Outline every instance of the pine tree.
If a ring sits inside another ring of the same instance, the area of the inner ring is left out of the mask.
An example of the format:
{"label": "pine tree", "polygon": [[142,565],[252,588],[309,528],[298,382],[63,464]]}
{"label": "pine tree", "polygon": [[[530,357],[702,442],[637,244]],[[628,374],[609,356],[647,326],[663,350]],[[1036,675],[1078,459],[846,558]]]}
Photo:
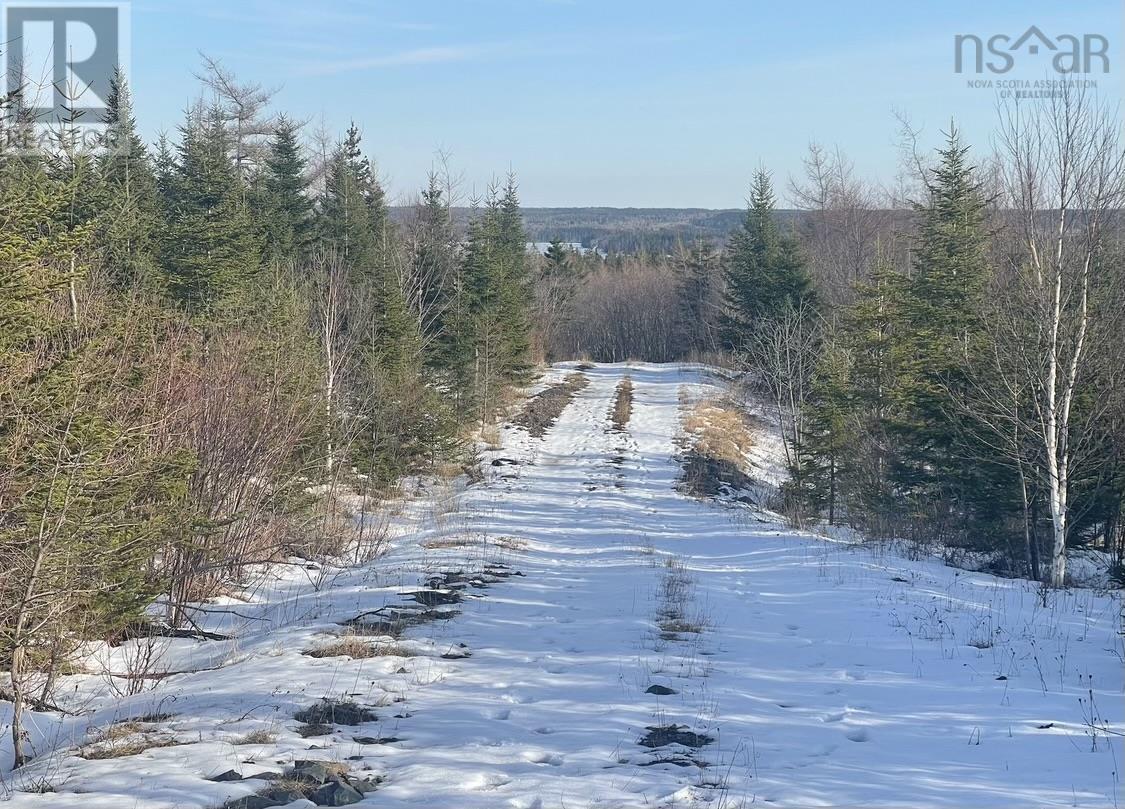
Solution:
{"label": "pine tree", "polygon": [[244,187],[229,159],[229,148],[221,117],[212,110],[200,127],[190,120],[183,128],[177,170],[170,180],[167,233],[162,245],[161,257],[171,296],[197,318],[209,321],[234,307],[256,273],[259,262],[259,249],[245,201]]}
{"label": "pine tree", "polygon": [[313,203],[308,194],[309,181],[306,175],[307,163],[301,152],[297,137],[297,126],[283,115],[278,121],[265,163],[263,205],[263,244],[264,260],[295,261],[307,250],[313,234],[312,215]]}

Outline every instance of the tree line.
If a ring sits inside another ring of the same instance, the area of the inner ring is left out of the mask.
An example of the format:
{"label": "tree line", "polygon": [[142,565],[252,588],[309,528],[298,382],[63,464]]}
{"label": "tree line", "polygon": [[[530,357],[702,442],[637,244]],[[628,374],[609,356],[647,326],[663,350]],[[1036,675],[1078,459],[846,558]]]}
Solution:
{"label": "tree line", "polygon": [[[99,142],[86,149],[67,120],[38,148],[18,92],[3,100],[4,148],[0,153],[0,570],[0,662],[9,670],[17,766],[26,757],[21,719],[25,707],[48,707],[56,674],[82,642],[193,628],[190,606],[243,579],[257,564],[374,549],[381,537],[359,515],[403,477],[462,459],[473,429],[493,418],[508,386],[525,380],[532,363],[532,263],[527,255],[515,178],[494,185],[478,200],[466,238],[455,236],[451,185],[440,171],[430,176],[407,222],[391,224],[386,196],[354,124],[341,139],[304,147],[300,124],[271,110],[270,93],[207,62],[201,99],[191,104],[176,135],[149,147],[139,136],[125,76],[114,80]],[[159,627],[144,619],[155,601],[161,611]]]}
{"label": "tree line", "polygon": [[781,503],[794,520],[851,525],[867,534],[989,554],[993,568],[1061,586],[1066,582],[1067,548],[1092,545],[1109,552],[1119,578],[1124,547],[1121,510],[1125,484],[1125,396],[1114,381],[1121,375],[1125,293],[1121,212],[1125,194],[1125,156],[1114,112],[1083,91],[1067,89],[1036,105],[1003,108],[993,154],[976,161],[954,125],[931,161],[911,151],[919,182],[909,219],[875,210],[833,156],[812,150],[808,183],[797,185],[798,197],[812,202],[804,232],[778,232],[768,175],[758,174],[744,224],[725,249],[723,305],[717,315],[726,345],[741,362],[749,380],[772,402],[783,426],[791,475]]}
{"label": "tree line", "polygon": [[615,256],[585,271],[570,294],[571,310],[545,342],[549,356],[586,356],[601,361],[701,359],[736,365],[748,385],[768,402],[782,428],[790,477],[778,505],[795,523],[849,525],[864,533],[984,557],[991,569],[1062,586],[1067,580],[1067,549],[1085,546],[1107,551],[1113,576],[1125,581],[1122,498],[1125,493],[1125,393],[1118,380],[1125,368],[1125,269],[1122,265],[1125,156],[1115,112],[1086,91],[1064,88],[1053,98],[1002,108],[991,150],[972,150],[951,123],[944,144],[930,156],[918,148],[918,132],[903,120],[902,176],[896,187],[881,190],[857,178],[845,155],[814,145],[788,191],[802,210],[798,218],[779,216],[772,177],[765,169],[755,175],[740,227],[720,246],[701,234],[668,256]]}

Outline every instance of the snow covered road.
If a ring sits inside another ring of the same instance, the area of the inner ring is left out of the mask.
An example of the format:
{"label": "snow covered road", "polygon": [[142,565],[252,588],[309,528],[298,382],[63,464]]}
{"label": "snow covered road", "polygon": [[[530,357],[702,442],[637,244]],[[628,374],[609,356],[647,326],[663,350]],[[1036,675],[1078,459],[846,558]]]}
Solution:
{"label": "snow covered road", "polygon": [[[602,365],[585,371],[590,380],[541,440],[510,426],[485,461],[488,479],[439,506],[422,500],[405,505],[390,553],[365,567],[330,571],[313,582],[306,571],[282,570],[234,615],[208,614],[210,628],[238,635],[227,642],[167,641],[161,665],[173,670],[214,669],[162,678],[141,695],[110,697],[100,677],[74,677],[75,699],[95,712],[61,725],[39,720],[39,747],[56,749],[7,779],[16,789],[49,778],[53,794],[15,793],[13,806],[96,808],[216,807],[264,787],[264,780],[214,782],[219,773],[280,772],[295,759],[328,759],[385,779],[361,804],[384,807],[547,807],[738,806],[764,801],[781,806],[1117,806],[1122,739],[1091,727],[1123,730],[1123,669],[1119,598],[1082,589],[1040,595],[1030,583],[956,570],[931,559],[909,560],[883,548],[830,541],[790,530],[770,515],[690,499],[676,489],[683,403],[718,393],[719,382],[702,368],[666,365]],[[341,622],[403,598],[428,577],[478,572],[493,571],[487,587],[464,587],[455,617],[422,623],[398,641],[415,656],[312,658],[301,653],[341,632]],[[170,715],[152,726],[178,743],[122,758],[85,760],[70,747],[113,720],[155,712]],[[348,699],[372,708],[378,719],[305,739],[293,714],[323,698]],[[624,433],[610,428],[615,388],[626,374],[634,384],[633,414]],[[764,434],[754,454],[762,479],[777,475],[776,439]],[[125,665],[125,646],[105,664]],[[256,730],[268,741],[237,743]],[[551,381],[574,369],[552,369]]]}

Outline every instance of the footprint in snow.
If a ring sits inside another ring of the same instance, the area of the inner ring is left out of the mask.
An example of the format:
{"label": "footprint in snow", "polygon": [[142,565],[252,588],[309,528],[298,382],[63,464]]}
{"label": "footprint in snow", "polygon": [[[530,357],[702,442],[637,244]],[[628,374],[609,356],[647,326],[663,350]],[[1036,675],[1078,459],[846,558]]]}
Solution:
{"label": "footprint in snow", "polygon": [[488,718],[500,721],[505,721],[510,718],[511,710],[507,708],[502,708],[500,709],[496,709],[488,712]]}
{"label": "footprint in snow", "polygon": [[848,730],[845,734],[845,738],[854,742],[866,742],[870,740],[870,734],[866,727],[858,727]]}
{"label": "footprint in snow", "polygon": [[824,715],[821,719],[822,722],[827,723],[833,723],[842,721],[846,715],[846,711],[836,711]]}
{"label": "footprint in snow", "polygon": [[559,766],[563,763],[561,756],[543,751],[525,751],[522,755],[523,760],[535,764],[544,764],[552,766]]}

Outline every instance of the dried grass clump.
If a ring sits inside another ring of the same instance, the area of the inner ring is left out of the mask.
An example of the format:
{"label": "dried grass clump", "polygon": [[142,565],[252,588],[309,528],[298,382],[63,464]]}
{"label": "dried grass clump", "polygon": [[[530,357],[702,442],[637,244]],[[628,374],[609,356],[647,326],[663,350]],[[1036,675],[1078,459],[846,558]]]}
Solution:
{"label": "dried grass clump", "polygon": [[174,737],[164,734],[147,732],[141,723],[134,721],[125,721],[111,725],[99,734],[95,740],[78,751],[80,757],[89,760],[102,760],[136,755],[151,749],[180,745]]}
{"label": "dried grass clump", "polygon": [[631,378],[626,375],[617,386],[614,403],[610,415],[612,427],[615,431],[622,432],[626,430],[631,417],[633,405],[633,384]]}
{"label": "dried grass clump", "polygon": [[232,739],[231,743],[235,745],[272,744],[276,741],[276,734],[270,731],[263,729],[258,729]]}
{"label": "dried grass clump", "polygon": [[704,399],[689,409],[683,420],[684,430],[690,438],[692,447],[696,452],[718,460],[728,462],[740,467],[745,463],[745,457],[754,444],[754,430],[750,417],[735,403],[728,399]]}
{"label": "dried grass clump", "polygon": [[354,659],[368,659],[378,657],[414,657],[415,653],[405,645],[392,643],[373,643],[359,636],[351,635],[345,635],[333,642],[305,652],[307,656],[318,658],[340,657],[345,656]]}

